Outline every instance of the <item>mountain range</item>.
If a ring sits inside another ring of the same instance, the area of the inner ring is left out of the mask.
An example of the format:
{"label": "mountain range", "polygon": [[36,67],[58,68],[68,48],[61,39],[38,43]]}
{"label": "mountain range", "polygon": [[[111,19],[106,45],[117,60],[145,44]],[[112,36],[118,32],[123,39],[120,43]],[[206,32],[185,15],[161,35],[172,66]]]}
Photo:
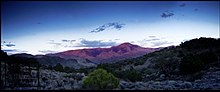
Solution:
{"label": "mountain range", "polygon": [[162,48],[148,48],[140,47],[140,46],[129,43],[123,43],[117,46],[113,46],[109,48],[100,48],[84,49],[72,50],[56,53],[52,54],[40,55],[34,55],[23,53],[10,55],[10,56],[15,57],[28,58],[32,58],[36,59],[39,63],[45,65],[49,65],[54,66],[59,63],[64,66],[66,66],[78,69],[80,68],[87,67],[92,67],[96,66],[101,63],[110,63],[116,61],[138,57],[161,49]]}
{"label": "mountain range", "polygon": [[107,62],[120,60],[124,59],[133,58],[144,55],[148,53],[150,53],[162,49],[160,48],[148,48],[140,47],[140,46],[129,43],[123,43],[117,46],[113,46],[109,48],[97,48],[87,49],[71,50],[57,53],[53,54],[47,54],[47,56],[56,56],[67,59],[73,59],[77,57],[82,58],[84,58],[93,61],[95,63],[105,63]]}

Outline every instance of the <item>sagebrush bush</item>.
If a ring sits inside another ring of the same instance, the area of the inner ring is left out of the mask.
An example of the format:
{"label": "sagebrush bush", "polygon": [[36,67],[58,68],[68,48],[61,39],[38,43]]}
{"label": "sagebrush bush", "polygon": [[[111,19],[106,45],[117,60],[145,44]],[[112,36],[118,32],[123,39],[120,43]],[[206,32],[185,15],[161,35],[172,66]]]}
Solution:
{"label": "sagebrush bush", "polygon": [[100,68],[93,71],[94,72],[89,73],[87,77],[86,76],[84,80],[83,78],[83,87],[87,89],[96,89],[94,90],[101,89],[113,89],[118,87],[119,85],[119,79],[117,78],[112,74],[107,72],[106,70]]}
{"label": "sagebrush bush", "polygon": [[133,70],[128,70],[124,72],[125,78],[126,78],[132,82],[141,81],[142,79],[142,73],[136,70],[132,69]]}
{"label": "sagebrush bush", "polygon": [[159,71],[167,76],[169,76],[173,74],[175,69],[179,68],[177,67],[178,65],[178,61],[174,60],[173,58],[169,60],[167,60],[164,58],[161,58],[157,59],[157,60],[155,64],[155,68],[158,69],[159,69]]}
{"label": "sagebrush bush", "polygon": [[117,77],[121,79],[128,80],[132,82],[141,81],[142,79],[143,74],[141,73],[142,72],[134,69],[127,69],[129,70],[119,71],[114,72],[114,73],[116,76]]}
{"label": "sagebrush bush", "polygon": [[63,72],[70,73],[71,73],[72,69],[70,67],[66,66],[65,66],[63,70],[65,71]]}

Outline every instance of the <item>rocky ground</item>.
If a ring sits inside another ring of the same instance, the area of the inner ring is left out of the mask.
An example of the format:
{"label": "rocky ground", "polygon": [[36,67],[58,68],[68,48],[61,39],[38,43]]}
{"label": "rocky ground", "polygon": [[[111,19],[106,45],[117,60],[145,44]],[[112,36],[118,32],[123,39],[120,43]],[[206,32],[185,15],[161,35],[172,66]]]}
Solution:
{"label": "rocky ground", "polygon": [[190,82],[191,81],[172,80],[157,81],[153,80],[146,82],[139,82],[131,83],[133,82],[120,81],[120,89],[125,90],[208,90],[219,90],[220,88],[220,68],[216,68],[216,67],[214,68],[210,68],[206,71],[205,72],[201,77],[201,79],[198,79],[194,81]]}
{"label": "rocky ground", "polygon": [[81,89],[82,87],[82,78],[85,76],[84,73],[69,73],[59,72],[48,70],[42,70],[41,72],[42,80],[40,80],[41,82],[40,81],[42,88],[40,89],[45,90],[74,90]]}
{"label": "rocky ground", "polygon": [[[220,68],[218,67],[212,67],[205,71],[203,71],[204,73],[200,76],[202,77],[193,81],[175,80],[168,80],[164,79],[163,75],[160,75],[159,80],[158,78],[156,79],[143,82],[130,82],[122,80],[120,80],[120,83],[119,88],[115,89],[116,90],[208,90],[219,90],[220,88]],[[53,70],[41,70],[41,76],[40,85],[43,86],[39,89],[42,90],[83,90],[82,87],[82,81],[85,76],[85,74],[83,73],[71,73],[57,72]],[[17,88],[15,89],[21,90],[25,90],[26,88]],[[31,88],[27,88],[29,90]],[[35,89],[37,88],[32,88]]]}
{"label": "rocky ground", "polygon": [[[172,80],[164,80],[160,81],[156,80],[152,80],[145,82],[129,82],[122,80],[120,82],[120,87],[116,90],[208,90],[206,89],[213,90],[219,90],[220,88],[220,68],[213,67],[215,68],[210,68],[206,71],[203,72],[205,72],[201,77],[201,79],[197,79],[193,81]],[[41,85],[45,87],[41,88],[44,90],[73,90],[82,89],[82,79],[86,76],[82,73],[74,74],[70,74],[59,72],[52,71],[48,70],[43,70],[42,73],[42,81]]]}

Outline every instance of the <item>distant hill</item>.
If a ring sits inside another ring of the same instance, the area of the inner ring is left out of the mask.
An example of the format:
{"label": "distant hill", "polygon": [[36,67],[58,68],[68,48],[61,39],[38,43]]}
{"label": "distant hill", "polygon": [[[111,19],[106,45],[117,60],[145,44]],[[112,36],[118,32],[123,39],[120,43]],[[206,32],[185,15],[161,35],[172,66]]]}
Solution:
{"label": "distant hill", "polygon": [[124,59],[133,58],[144,55],[148,53],[150,53],[161,49],[159,48],[147,48],[141,47],[137,45],[134,45],[130,43],[124,43],[117,46],[114,46],[110,48],[99,48],[87,49],[71,50],[58,53],[52,54],[47,54],[47,56],[58,56],[62,58],[69,59],[78,57],[83,58],[89,59],[90,60],[96,63],[103,63],[111,61],[115,61]]}
{"label": "distant hill", "polygon": [[17,60],[17,61],[21,60],[25,61],[26,60],[31,59],[35,60],[41,64],[44,65],[48,66],[49,65],[54,66],[59,63],[64,66],[66,66],[72,68],[78,69],[80,68],[84,68],[93,67],[97,65],[87,59],[79,58],[70,59],[66,59],[54,56],[38,55],[34,55],[23,53],[19,53],[21,54],[14,54],[7,57],[10,60],[15,57],[16,59],[12,59],[16,61]]}

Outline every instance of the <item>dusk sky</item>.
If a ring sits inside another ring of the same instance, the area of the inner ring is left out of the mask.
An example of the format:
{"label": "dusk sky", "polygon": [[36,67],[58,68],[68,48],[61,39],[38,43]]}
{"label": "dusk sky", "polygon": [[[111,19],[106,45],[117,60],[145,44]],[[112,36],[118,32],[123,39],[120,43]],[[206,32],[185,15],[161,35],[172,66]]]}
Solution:
{"label": "dusk sky", "polygon": [[53,53],[62,51],[86,48],[109,47],[118,45],[125,42],[129,42],[140,46],[153,48],[170,46],[173,45],[178,45],[182,42],[190,39],[202,37],[206,37],[219,38],[219,1],[142,1],[18,1],[20,2],[13,1],[11,2],[1,2],[1,49],[11,54],[19,53],[40,54]]}

